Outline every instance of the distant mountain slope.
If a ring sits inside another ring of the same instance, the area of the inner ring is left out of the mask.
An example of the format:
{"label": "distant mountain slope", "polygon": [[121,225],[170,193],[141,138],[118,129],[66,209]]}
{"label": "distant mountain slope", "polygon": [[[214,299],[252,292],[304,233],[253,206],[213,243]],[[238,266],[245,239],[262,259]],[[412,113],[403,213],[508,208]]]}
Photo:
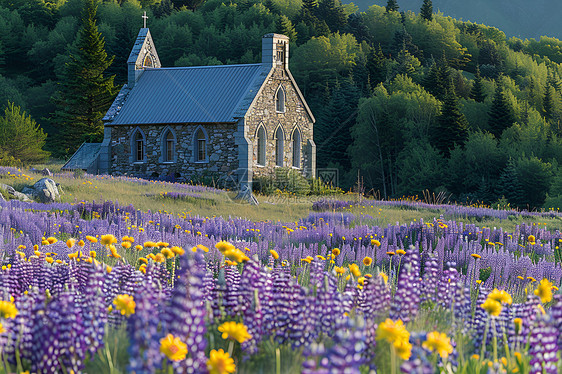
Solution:
{"label": "distant mountain slope", "polygon": [[[560,17],[562,13],[562,1],[553,0],[433,0],[434,12],[441,11],[444,15],[463,20],[494,26],[505,32],[508,37],[515,36],[522,38],[538,38],[545,35],[562,39],[562,23]],[[411,10],[418,14],[424,0],[397,0],[401,11]],[[353,2],[363,11],[373,4],[386,6],[387,0],[354,0]]]}

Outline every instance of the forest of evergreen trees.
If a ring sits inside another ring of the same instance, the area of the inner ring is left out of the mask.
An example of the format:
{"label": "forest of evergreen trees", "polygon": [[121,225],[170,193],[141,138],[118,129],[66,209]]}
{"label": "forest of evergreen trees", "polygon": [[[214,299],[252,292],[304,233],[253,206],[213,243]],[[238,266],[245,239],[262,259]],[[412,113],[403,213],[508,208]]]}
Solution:
{"label": "forest of evergreen trees", "polygon": [[[182,66],[260,62],[261,36],[272,31],[291,36],[290,68],[316,117],[315,133],[318,167],[339,167],[341,187],[352,188],[359,176],[367,190],[378,191],[385,198],[419,194],[425,189],[448,192],[457,201],[507,202],[518,207],[560,206],[562,202],[562,80],[562,42],[554,38],[524,40],[509,38],[497,28],[459,21],[433,13],[431,0],[420,0],[420,13],[400,12],[399,0],[389,0],[385,7],[375,5],[360,13],[353,4],[343,4],[338,0],[149,0],[99,1],[94,21],[83,13],[85,0],[0,0],[0,105],[7,108],[10,102],[28,112],[48,135],[46,149],[57,157],[67,157],[84,140],[100,140],[101,130],[71,133],[70,122],[101,126],[99,114],[87,116],[79,93],[88,77],[82,66],[87,65],[96,74],[94,97],[101,97],[92,113],[103,113],[126,78],[126,61],[146,11],[151,32],[163,66]],[[100,32],[102,43],[88,44],[84,31]]]}

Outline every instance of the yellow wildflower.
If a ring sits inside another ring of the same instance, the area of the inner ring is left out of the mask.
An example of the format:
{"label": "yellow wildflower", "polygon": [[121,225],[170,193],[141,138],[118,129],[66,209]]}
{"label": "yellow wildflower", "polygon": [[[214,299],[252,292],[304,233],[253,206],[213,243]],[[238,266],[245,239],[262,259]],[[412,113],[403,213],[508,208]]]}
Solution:
{"label": "yellow wildflower", "polygon": [[207,368],[210,374],[229,374],[235,372],[236,368],[234,361],[230,356],[228,352],[224,352],[223,348],[218,350],[212,350],[210,353],[210,357],[207,363]]}
{"label": "yellow wildflower", "polygon": [[441,333],[434,331],[427,334],[426,342],[425,340],[422,344],[422,347],[432,352],[436,352],[443,358],[447,358],[449,354],[453,353],[453,347],[451,344],[450,340],[445,333]]}
{"label": "yellow wildflower", "polygon": [[248,332],[246,326],[242,323],[238,323],[231,321],[224,323],[218,327],[219,332],[221,332],[222,339],[230,339],[238,341],[240,344],[247,340],[253,338]]}
{"label": "yellow wildflower", "polygon": [[121,294],[116,297],[113,301],[113,303],[118,311],[123,315],[127,316],[127,317],[135,313],[135,310],[136,304],[133,297],[127,294]]}
{"label": "yellow wildflower", "polygon": [[188,352],[187,345],[181,341],[179,337],[175,337],[171,334],[169,334],[164,338],[160,339],[160,352],[173,361],[179,361],[184,360]]}

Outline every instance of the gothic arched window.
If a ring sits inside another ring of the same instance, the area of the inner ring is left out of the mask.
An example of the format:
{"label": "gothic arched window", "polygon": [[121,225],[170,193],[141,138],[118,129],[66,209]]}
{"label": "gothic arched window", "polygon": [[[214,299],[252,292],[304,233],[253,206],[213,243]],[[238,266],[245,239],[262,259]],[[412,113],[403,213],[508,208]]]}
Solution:
{"label": "gothic arched window", "polygon": [[195,147],[194,146],[195,152],[195,162],[205,162],[208,160],[207,147],[208,138],[206,133],[202,127],[199,127],[196,131],[194,139]]}
{"label": "gothic arched window", "polygon": [[257,164],[260,165],[265,166],[266,162],[266,134],[263,125],[260,125],[257,132]]}
{"label": "gothic arched window", "polygon": [[301,159],[300,161],[301,153],[301,135],[299,130],[297,126],[293,132],[292,150],[293,156],[293,167],[300,168],[300,167]]}
{"label": "gothic arched window", "polygon": [[145,161],[145,157],[146,151],[145,146],[145,137],[143,132],[138,127],[133,133],[131,139],[131,162],[141,162]]}
{"label": "gothic arched window", "polygon": [[275,100],[276,104],[276,111],[279,112],[285,112],[285,92],[282,86],[280,86],[277,91],[276,94]]}
{"label": "gothic arched window", "polygon": [[278,127],[275,133],[276,149],[276,166],[282,167],[283,166],[284,156],[284,135],[283,130],[281,126],[278,126]]}

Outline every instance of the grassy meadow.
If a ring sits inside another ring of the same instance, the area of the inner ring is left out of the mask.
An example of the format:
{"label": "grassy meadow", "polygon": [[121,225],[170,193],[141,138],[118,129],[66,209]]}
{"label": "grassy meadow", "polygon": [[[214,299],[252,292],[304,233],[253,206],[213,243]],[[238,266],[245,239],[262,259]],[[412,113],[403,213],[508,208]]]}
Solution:
{"label": "grassy meadow", "polygon": [[[47,165],[61,188],[61,201],[49,204],[8,201],[0,203],[0,234],[3,238],[0,278],[0,372],[199,373],[501,373],[548,373],[561,371],[559,344],[562,321],[562,296],[558,291],[562,280],[561,217],[557,211],[525,212],[446,204],[428,204],[415,200],[377,201],[351,193],[320,197],[288,195],[258,196],[258,207],[236,200],[234,192],[201,186],[61,172],[60,165]],[[0,182],[14,186],[18,191],[43,177],[38,171],[0,169]]]}

